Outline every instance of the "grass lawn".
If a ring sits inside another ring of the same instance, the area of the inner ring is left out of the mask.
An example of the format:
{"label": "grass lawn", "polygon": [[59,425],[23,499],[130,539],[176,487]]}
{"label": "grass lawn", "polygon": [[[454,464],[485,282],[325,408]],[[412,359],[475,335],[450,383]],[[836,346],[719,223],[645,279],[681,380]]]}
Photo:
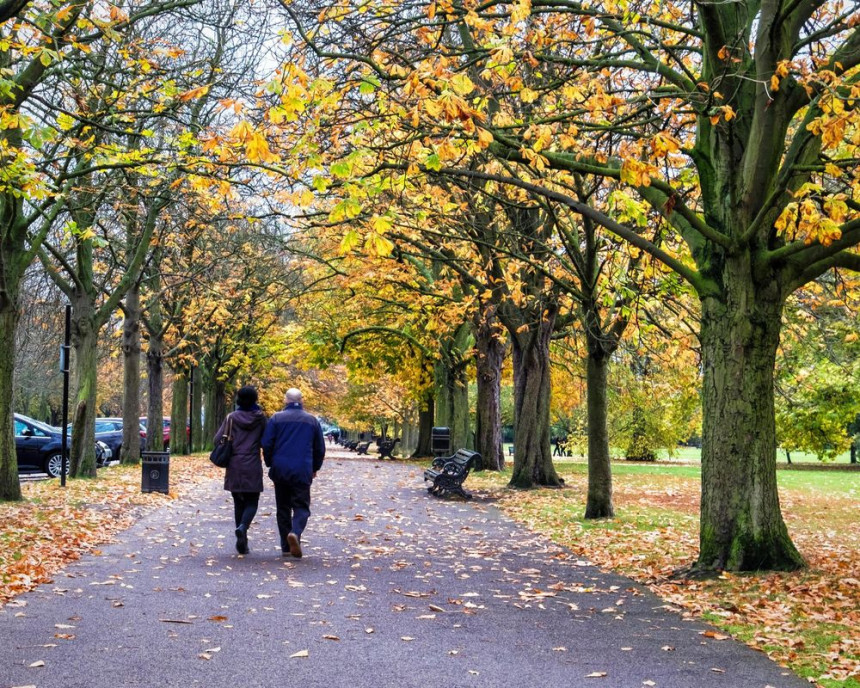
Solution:
{"label": "grass lawn", "polygon": [[[671,454],[665,449],[657,451],[658,461],[683,462],[699,462],[701,458],[701,448],[680,446]],[[792,463],[797,464],[850,464],[850,452],[846,451],[832,460],[822,461],[814,454],[803,452],[791,452]],[[788,465],[784,451],[779,450],[777,454],[777,463]],[[624,455],[622,450],[612,449],[612,455],[620,458]],[[504,446],[505,455],[510,456],[511,443]]]}
{"label": "grass lawn", "polygon": [[494,498],[505,512],[603,568],[615,570],[646,584],[683,614],[701,617],[825,688],[860,688],[860,520],[857,509],[860,492],[860,472],[813,471],[778,471],[781,503],[790,534],[810,566],[799,573],[727,574],[710,581],[675,579],[672,574],[695,561],[698,549],[699,465],[636,464],[620,461],[613,464],[615,518],[595,521],[583,520],[588,472],[583,462],[559,460],[555,465],[567,483],[564,490],[517,491],[506,488],[511,473],[472,473],[466,486],[487,498]]}

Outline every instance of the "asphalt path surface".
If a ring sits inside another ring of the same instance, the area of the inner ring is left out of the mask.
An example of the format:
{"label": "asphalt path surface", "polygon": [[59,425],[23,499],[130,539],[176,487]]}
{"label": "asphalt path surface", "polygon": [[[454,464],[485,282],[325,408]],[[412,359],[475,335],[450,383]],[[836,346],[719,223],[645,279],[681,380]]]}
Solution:
{"label": "asphalt path surface", "polygon": [[313,686],[369,688],[533,686],[639,688],[799,688],[810,685],[742,643],[713,637],[707,625],[682,619],[649,591],[625,578],[602,571],[506,518],[488,500],[448,501],[427,495],[419,468],[403,463],[331,453],[313,488],[312,516],[303,539],[304,558],[281,558],[270,484],[264,492],[256,521],[249,532],[250,554],[236,554],[230,497],[215,480],[143,518],[116,541],[81,559],[55,578],[0,610],[0,688],[31,686],[39,688],[110,688],[140,686]]}

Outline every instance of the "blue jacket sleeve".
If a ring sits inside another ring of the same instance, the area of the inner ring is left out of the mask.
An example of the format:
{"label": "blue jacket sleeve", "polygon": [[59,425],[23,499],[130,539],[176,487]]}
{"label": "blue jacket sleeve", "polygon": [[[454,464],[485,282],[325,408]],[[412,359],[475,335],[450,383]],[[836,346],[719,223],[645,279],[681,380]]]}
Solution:
{"label": "blue jacket sleeve", "polygon": [[324,438],[320,424],[317,422],[313,442],[313,472],[319,471],[322,466],[325,455],[325,443]]}

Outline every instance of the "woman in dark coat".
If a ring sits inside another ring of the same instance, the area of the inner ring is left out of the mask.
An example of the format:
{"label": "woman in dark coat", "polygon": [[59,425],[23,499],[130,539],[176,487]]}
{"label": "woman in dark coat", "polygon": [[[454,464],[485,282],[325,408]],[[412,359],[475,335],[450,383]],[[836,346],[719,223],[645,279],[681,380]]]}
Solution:
{"label": "woman in dark coat", "polygon": [[249,552],[247,532],[257,511],[260,494],[263,490],[263,476],[260,440],[266,424],[266,416],[257,403],[258,396],[257,391],[253,386],[245,386],[238,390],[236,398],[237,409],[227,416],[216,434],[216,441],[227,432],[228,423],[232,423],[233,452],[225,472],[224,489],[231,492],[234,502],[236,549],[241,555]]}

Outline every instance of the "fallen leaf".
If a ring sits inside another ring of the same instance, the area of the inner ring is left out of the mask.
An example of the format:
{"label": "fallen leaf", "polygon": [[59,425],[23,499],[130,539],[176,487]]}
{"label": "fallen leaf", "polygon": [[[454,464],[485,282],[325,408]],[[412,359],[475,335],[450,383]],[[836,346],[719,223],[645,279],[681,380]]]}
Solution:
{"label": "fallen leaf", "polygon": [[402,636],[401,639],[402,640],[407,642],[415,640],[415,638],[414,637],[406,636]]}
{"label": "fallen leaf", "polygon": [[290,655],[290,658],[305,658],[309,657],[309,651],[307,650],[302,650]]}
{"label": "fallen leaf", "polygon": [[724,669],[716,668],[713,667],[709,670],[713,672],[722,674],[726,672],[725,671]]}
{"label": "fallen leaf", "polygon": [[606,677],[607,676],[607,672],[598,672],[596,671],[586,675],[585,677],[588,678]]}
{"label": "fallen leaf", "polygon": [[45,666],[45,662],[43,660],[39,660],[34,662],[29,665],[30,668],[38,668],[43,667]]}
{"label": "fallen leaf", "polygon": [[705,637],[710,638],[717,640],[725,640],[731,637],[728,635],[709,630],[700,633]]}
{"label": "fallen leaf", "polygon": [[433,604],[431,604],[427,606],[431,611],[438,612],[442,612],[446,611],[443,608]]}
{"label": "fallen leaf", "polygon": [[338,636],[334,635],[324,635],[323,638],[328,640],[339,641],[340,639]]}
{"label": "fallen leaf", "polygon": [[666,651],[673,651],[676,649],[672,646],[666,645],[661,647],[661,650]]}
{"label": "fallen leaf", "polygon": [[228,620],[228,617],[223,615],[216,615],[208,618],[209,621],[218,622],[220,622]]}

